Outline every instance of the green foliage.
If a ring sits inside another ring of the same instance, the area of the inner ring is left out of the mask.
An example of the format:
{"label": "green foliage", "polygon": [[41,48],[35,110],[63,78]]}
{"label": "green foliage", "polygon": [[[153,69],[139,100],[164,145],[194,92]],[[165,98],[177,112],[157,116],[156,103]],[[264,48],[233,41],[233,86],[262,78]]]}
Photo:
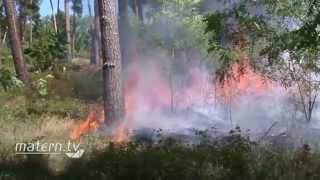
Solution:
{"label": "green foliage", "polygon": [[[320,168],[319,154],[313,153],[303,148],[293,151],[288,152],[256,146],[246,139],[238,135],[238,130],[236,130],[226,137],[225,143],[192,145],[187,146],[176,143],[165,141],[154,146],[147,146],[134,142],[120,145],[110,143],[103,151],[94,151],[93,154],[86,154],[80,159],[72,160],[63,172],[57,173],[53,173],[45,164],[44,159],[40,158],[32,162],[29,158],[19,163],[5,161],[0,163],[1,170],[0,176],[6,174],[14,179],[33,179],[37,177],[41,179],[49,179],[52,177],[62,179],[120,179],[124,180],[153,179],[161,180],[174,179],[179,179],[192,180],[196,179],[207,180],[211,179],[224,180],[286,180],[296,179],[303,180],[317,180],[320,176],[319,172]],[[24,168],[29,164],[28,168]]]}
{"label": "green foliage", "polygon": [[33,1],[27,0],[18,0],[17,3],[20,17],[23,18],[29,18],[36,22],[36,24],[40,22],[40,12],[39,14],[40,6],[40,0],[31,0]]}
{"label": "green foliage", "polygon": [[72,0],[72,9],[75,14],[79,17],[82,15],[83,9],[83,5],[81,0]]}
{"label": "green foliage", "polygon": [[[217,69],[217,78],[220,80],[224,80],[225,77],[228,77],[231,67],[234,63],[242,60],[244,58],[241,58],[244,54],[251,59],[257,58],[258,54],[257,43],[260,39],[264,39],[270,34],[274,33],[273,27],[268,24],[268,19],[267,14],[253,14],[249,12],[249,6],[255,7],[255,2],[247,1],[239,1],[239,2],[235,4],[233,8],[227,8],[224,10],[209,13],[205,16],[204,21],[206,24],[205,34],[206,32],[209,36],[209,45],[208,52],[214,55],[216,59]],[[233,43],[238,40],[241,44],[239,49],[235,48]],[[228,1],[222,1],[226,3]]]}
{"label": "green foliage", "polygon": [[160,8],[154,10],[150,12],[150,22],[145,24],[143,27],[144,38],[150,40],[153,45],[166,51],[168,55],[172,56],[172,50],[179,51],[188,51],[191,49],[195,49],[201,52],[205,57],[206,51],[205,53],[207,37],[204,32],[205,23],[202,21],[203,17],[199,12],[199,6],[202,0],[189,0],[185,1],[171,0],[159,0]]}
{"label": "green foliage", "polygon": [[51,26],[44,25],[40,28],[39,28],[37,32],[35,33],[37,38],[35,38],[31,46],[24,51],[27,56],[29,61],[32,66],[31,70],[34,71],[43,71],[54,68],[55,65],[60,62],[64,57],[64,51],[65,47],[64,46],[65,42],[64,37],[62,32],[55,33]]}
{"label": "green foliage", "polygon": [[17,88],[17,87],[19,88],[23,86],[23,82],[16,78],[13,73],[12,74],[9,70],[2,68],[0,70],[0,84],[2,88],[6,91],[7,91],[12,88]]}
{"label": "green foliage", "polygon": [[44,79],[40,78],[40,79],[36,81],[35,86],[37,91],[40,96],[44,97],[48,95],[48,83],[46,79]]}
{"label": "green foliage", "polygon": [[91,47],[91,35],[90,31],[91,21],[92,19],[88,17],[83,17],[78,19],[77,20],[76,32],[75,43],[75,50],[80,57],[87,57],[89,58],[88,54]]}

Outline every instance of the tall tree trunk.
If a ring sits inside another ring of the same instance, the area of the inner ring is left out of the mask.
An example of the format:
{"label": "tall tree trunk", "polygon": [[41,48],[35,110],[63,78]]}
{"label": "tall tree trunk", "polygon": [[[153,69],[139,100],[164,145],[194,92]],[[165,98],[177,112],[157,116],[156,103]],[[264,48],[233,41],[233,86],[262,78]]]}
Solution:
{"label": "tall tree trunk", "polygon": [[70,24],[69,7],[69,1],[71,0],[65,0],[64,2],[65,18],[65,24],[66,28],[65,26],[67,40],[66,41],[67,50],[66,57],[69,62],[70,62],[72,58],[71,53],[71,33]]}
{"label": "tall tree trunk", "polygon": [[120,18],[119,25],[120,39],[120,43],[122,59],[122,65],[124,65],[128,63],[128,57],[129,57],[128,53],[130,37],[129,34],[129,24],[127,15],[128,5],[128,1],[126,0],[119,0],[119,14]]}
{"label": "tall tree trunk", "polygon": [[25,37],[25,31],[26,21],[26,17],[24,13],[25,9],[26,8],[22,6],[21,8],[20,6],[19,13],[20,13],[19,16],[18,20],[19,24],[18,26],[19,30],[19,34],[21,42],[22,43],[24,43]]}
{"label": "tall tree trunk", "polygon": [[29,37],[29,44],[31,47],[31,44],[33,40],[33,23],[32,25],[33,22],[31,17],[30,20],[30,27],[29,34],[30,32]]}
{"label": "tall tree trunk", "polygon": [[[30,47],[33,39],[33,23],[32,25],[33,21],[32,16],[30,16],[29,19],[30,28],[29,31],[29,45]],[[30,0],[30,4],[32,4],[32,0]]]}
{"label": "tall tree trunk", "polygon": [[73,59],[75,56],[75,50],[76,34],[76,22],[77,18],[75,13],[75,11],[73,15],[72,18],[73,16],[72,25],[73,23],[72,27],[71,40],[71,55]]}
{"label": "tall tree trunk", "polygon": [[118,23],[116,13],[116,0],[98,0],[101,29],[103,68],[104,89],[103,92],[104,101],[105,121],[107,124],[111,125],[122,119],[124,116],[124,102],[122,82],[121,56],[119,40]]}
{"label": "tall tree trunk", "polygon": [[95,13],[94,22],[94,30],[92,34],[92,38],[93,44],[91,51],[92,54],[91,59],[91,64],[96,64],[100,65],[102,64],[101,59],[101,30],[99,17],[99,13],[98,0],[94,0],[94,15]]}
{"label": "tall tree trunk", "polygon": [[143,13],[143,9],[142,0],[137,0],[137,4],[138,16],[140,22],[142,25],[144,20]]}
{"label": "tall tree trunk", "polygon": [[25,62],[23,56],[22,48],[21,43],[19,36],[19,30],[17,26],[16,16],[15,9],[14,1],[10,0],[3,0],[3,3],[5,8],[8,25],[9,34],[10,38],[11,49],[16,73],[18,78],[21,80],[26,83],[28,80],[28,75]]}
{"label": "tall tree trunk", "polygon": [[[96,16],[98,21],[97,23],[98,27],[97,29],[100,30],[99,21],[99,17],[97,6],[96,7],[97,3],[96,0],[94,2],[94,8],[95,12],[91,25],[90,29],[91,35],[91,41],[90,58],[90,64],[98,64],[100,56],[99,55],[99,47],[96,47],[98,45],[95,43],[99,43],[100,40],[98,39],[96,39],[96,30],[95,32]],[[92,13],[91,9],[90,0],[87,0],[88,8],[89,12],[89,16],[92,17]],[[96,53],[96,49],[98,48],[98,50]]]}
{"label": "tall tree trunk", "polygon": [[[2,62],[2,43],[0,43],[0,68],[1,70]],[[0,31],[0,40],[2,36],[1,28]]]}
{"label": "tall tree trunk", "polygon": [[58,0],[57,5],[57,12],[61,11],[60,10],[60,0]]}
{"label": "tall tree trunk", "polygon": [[54,12],[54,8],[53,5],[52,0],[50,0],[50,4],[52,13],[52,18],[55,32],[57,33],[57,26],[56,17]]}
{"label": "tall tree trunk", "polygon": [[2,41],[2,45],[4,45],[6,41],[7,33],[7,31],[5,31]]}
{"label": "tall tree trunk", "polygon": [[94,43],[94,19],[91,18],[93,18],[92,16],[92,12],[90,2],[90,0],[87,0],[87,5],[89,13],[89,16],[91,20],[90,27],[91,42],[90,47],[91,47],[90,50],[90,64],[95,64],[94,61],[94,47],[93,49]]}

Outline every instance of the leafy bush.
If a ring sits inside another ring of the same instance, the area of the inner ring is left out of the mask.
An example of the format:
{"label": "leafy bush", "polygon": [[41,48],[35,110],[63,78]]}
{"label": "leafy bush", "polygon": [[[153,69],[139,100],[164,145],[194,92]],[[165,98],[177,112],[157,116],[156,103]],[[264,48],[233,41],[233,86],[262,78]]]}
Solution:
{"label": "leafy bush", "polygon": [[[46,166],[43,159],[39,158],[36,162],[27,159],[21,163],[0,162],[0,176],[6,174],[12,175],[12,179],[49,179],[53,178],[62,179],[108,179],[113,180],[120,179],[127,180],[151,179],[164,180],[178,179],[191,180],[197,179],[204,180],[270,180],[289,180],[293,179],[306,180],[318,180],[320,176],[320,163],[319,154],[313,153],[300,149],[291,152],[275,151],[262,147],[257,147],[253,145],[246,139],[231,132],[226,143],[216,144],[206,144],[185,146],[178,143],[166,143],[168,141],[152,146],[145,146],[135,142],[119,145],[111,144],[103,150],[90,155],[86,154],[81,159],[71,160],[70,164],[62,171],[58,173]],[[298,160],[306,156],[309,158],[303,161]]]}
{"label": "leafy bush", "polygon": [[6,91],[11,88],[16,87],[21,87],[23,86],[23,82],[16,78],[9,70],[5,69],[0,69],[0,84],[4,89]]}
{"label": "leafy bush", "polygon": [[52,28],[53,27],[42,25],[38,30],[35,34],[36,34],[36,37],[32,44],[29,48],[25,49],[24,53],[27,55],[29,61],[32,66],[31,70],[34,71],[44,71],[53,68],[58,62],[58,60],[60,60],[64,58],[65,46],[64,48],[65,42],[64,37],[62,32],[58,31],[56,34]]}

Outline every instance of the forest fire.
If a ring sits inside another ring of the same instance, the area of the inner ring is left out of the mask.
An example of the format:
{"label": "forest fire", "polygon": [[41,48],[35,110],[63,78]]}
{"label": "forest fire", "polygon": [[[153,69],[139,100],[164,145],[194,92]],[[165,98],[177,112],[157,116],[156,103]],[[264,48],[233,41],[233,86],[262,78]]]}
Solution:
{"label": "forest fire", "polygon": [[[76,140],[80,139],[81,137],[82,136],[88,133],[96,131],[103,125],[104,121],[104,112],[102,108],[103,107],[95,106],[90,109],[86,119],[85,121],[75,126],[72,130],[70,137],[71,139]],[[121,123],[118,125],[114,127],[115,131],[111,133],[111,137],[110,138],[112,142],[117,143],[125,142],[128,138],[128,134],[127,127],[125,123]]]}
{"label": "forest fire", "polygon": [[220,85],[218,86],[217,91],[217,95],[224,98],[232,99],[244,94],[252,94],[261,95],[265,94],[270,91],[274,90],[275,88],[279,87],[275,82],[265,77],[261,74],[255,72],[250,64],[249,60],[245,60],[241,66],[239,63],[234,64],[231,69],[231,77],[226,80]]}
{"label": "forest fire", "polygon": [[[212,83],[207,72],[197,68],[191,69],[189,73],[190,75],[189,83],[182,88],[177,89],[178,93],[173,93],[170,84],[156,64],[149,65],[149,71],[140,71],[138,63],[134,63],[127,71],[129,75],[125,85],[125,112],[126,116],[124,121],[114,126],[112,132],[108,136],[113,143],[121,143],[129,140],[130,128],[127,121],[132,122],[132,120],[137,113],[146,113],[156,111],[162,111],[173,107],[178,110],[192,108],[192,106],[200,104],[213,105],[216,101],[227,100],[230,102],[237,102],[236,97],[245,94],[250,94],[263,95],[277,86],[274,82],[255,72],[247,61],[241,66],[238,64],[234,64],[232,68],[232,78],[229,78],[224,84]],[[86,120],[78,125],[73,129],[70,137],[73,139],[78,139],[85,134],[96,131],[103,126],[104,120],[103,107],[95,107],[90,109]]]}
{"label": "forest fire", "polygon": [[78,125],[73,129],[72,130],[70,137],[72,139],[78,139],[83,135],[89,132],[90,131],[97,130],[99,127],[103,122],[104,114],[102,108],[100,108],[97,106],[93,107],[92,107],[89,112],[85,121]]}

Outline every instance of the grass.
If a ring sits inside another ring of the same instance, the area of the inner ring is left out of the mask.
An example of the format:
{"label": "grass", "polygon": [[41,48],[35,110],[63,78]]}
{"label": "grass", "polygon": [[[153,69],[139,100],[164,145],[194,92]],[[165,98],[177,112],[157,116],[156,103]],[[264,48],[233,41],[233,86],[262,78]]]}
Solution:
{"label": "grass", "polygon": [[109,179],[137,180],[144,179],[152,180],[183,179],[188,180],[201,179],[205,180],[209,179],[234,180],[318,180],[320,177],[320,154],[302,148],[295,151],[278,151],[269,148],[256,146],[245,139],[230,134],[232,140],[222,144],[203,144],[191,146],[185,146],[175,143],[167,143],[168,141],[152,146],[132,142],[127,144],[118,145],[107,143],[103,150],[87,153],[80,159],[69,160],[62,157],[27,157],[18,163],[11,161],[0,162],[0,177],[7,177],[7,179]]}

